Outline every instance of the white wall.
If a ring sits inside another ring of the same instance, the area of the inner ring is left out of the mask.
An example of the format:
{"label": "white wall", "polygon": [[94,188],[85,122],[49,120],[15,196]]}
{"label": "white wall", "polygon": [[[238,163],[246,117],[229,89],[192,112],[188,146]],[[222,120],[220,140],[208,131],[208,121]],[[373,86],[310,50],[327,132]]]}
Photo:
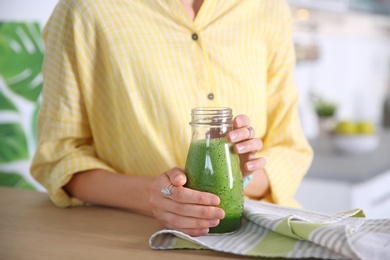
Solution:
{"label": "white wall", "polygon": [[[337,118],[341,120],[369,120],[381,126],[383,102],[387,88],[390,88],[390,17],[353,13],[333,13],[311,10],[310,19],[305,21],[296,21],[295,36],[296,41],[307,43],[314,41],[319,47],[319,59],[315,61],[303,62],[298,64],[296,68],[297,84],[301,92],[301,102],[309,102],[308,92],[313,91],[338,105]],[[311,121],[303,126],[308,133],[314,126]],[[309,30],[313,25],[317,28],[314,32]],[[305,107],[306,111],[309,107],[306,103]]]}
{"label": "white wall", "polygon": [[53,9],[58,1],[56,0],[0,0],[0,21],[36,21],[43,25],[45,24],[49,17]]}

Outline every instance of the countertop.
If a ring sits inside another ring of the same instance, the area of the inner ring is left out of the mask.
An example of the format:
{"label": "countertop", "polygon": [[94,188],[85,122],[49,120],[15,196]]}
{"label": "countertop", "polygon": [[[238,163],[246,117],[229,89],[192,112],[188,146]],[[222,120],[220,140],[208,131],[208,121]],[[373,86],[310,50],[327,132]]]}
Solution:
{"label": "countertop", "polygon": [[0,259],[27,259],[32,260],[37,259],[41,260],[48,259],[91,259],[95,260],[102,259],[143,259],[159,259],[179,260],[205,259],[209,260],[216,259],[255,259],[255,258],[223,253],[210,250],[154,250],[150,248],[148,242],[151,235],[162,228],[153,218],[126,211],[104,207],[76,207],[64,209],[55,207],[49,199],[48,194],[41,192],[0,187]]}
{"label": "countertop", "polygon": [[390,129],[387,129],[380,131],[379,136],[380,140],[378,148],[374,151],[368,154],[358,155],[345,154],[334,149],[331,144],[329,138],[315,139],[310,141],[314,151],[314,158],[311,166],[305,178],[315,178],[346,181],[352,183],[362,182],[390,170]]}

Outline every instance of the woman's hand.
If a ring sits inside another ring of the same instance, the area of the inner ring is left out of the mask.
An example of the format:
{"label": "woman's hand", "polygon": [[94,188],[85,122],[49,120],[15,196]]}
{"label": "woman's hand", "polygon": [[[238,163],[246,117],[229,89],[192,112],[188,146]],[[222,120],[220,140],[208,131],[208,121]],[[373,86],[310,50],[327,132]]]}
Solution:
{"label": "woman's hand", "polygon": [[264,158],[256,156],[256,153],[262,149],[263,145],[262,141],[254,136],[256,136],[255,130],[250,125],[250,119],[245,115],[239,115],[234,118],[234,130],[228,134],[228,140],[234,144],[234,151],[239,155],[241,170],[244,178],[253,175],[253,180],[249,182],[249,183],[245,190],[250,197],[257,198],[261,198],[269,193],[269,183],[268,178],[264,169],[266,162]]}
{"label": "woman's hand", "polygon": [[[186,177],[184,171],[179,168],[172,168],[157,178],[152,185],[149,201],[152,207],[152,212],[155,218],[167,228],[177,230],[192,236],[199,236],[207,234],[210,228],[218,225],[220,220],[224,218],[225,212],[221,209],[217,207],[221,200],[215,195],[210,193],[202,192],[183,187],[186,182]],[[166,189],[172,194],[164,195],[163,190]]]}

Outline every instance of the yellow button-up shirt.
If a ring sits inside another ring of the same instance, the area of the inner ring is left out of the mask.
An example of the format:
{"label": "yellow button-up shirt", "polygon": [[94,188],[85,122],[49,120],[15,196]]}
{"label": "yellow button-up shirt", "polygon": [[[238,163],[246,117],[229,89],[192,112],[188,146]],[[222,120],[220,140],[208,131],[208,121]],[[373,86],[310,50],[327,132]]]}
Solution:
{"label": "yellow button-up shirt", "polygon": [[108,1],[104,0],[60,0],[44,29],[45,53],[43,69],[44,82],[43,97],[38,122],[39,143],[31,166],[31,174],[46,187],[54,203],[62,207],[80,204],[78,200],[68,196],[62,188],[70,179],[74,173],[90,169],[106,169],[119,174],[155,176],[174,166],[184,167],[191,136],[191,129],[189,125],[191,108],[204,106],[231,107],[235,115],[244,114],[248,115],[257,134],[264,142],[264,148],[259,154],[267,159],[266,170],[269,176],[272,194],[267,200],[283,205],[294,205],[293,196],[311,161],[312,151],[301,130],[297,109],[298,97],[293,75],[295,59],[292,42],[290,11],[284,0],[205,0],[194,21],[189,18],[179,0]]}

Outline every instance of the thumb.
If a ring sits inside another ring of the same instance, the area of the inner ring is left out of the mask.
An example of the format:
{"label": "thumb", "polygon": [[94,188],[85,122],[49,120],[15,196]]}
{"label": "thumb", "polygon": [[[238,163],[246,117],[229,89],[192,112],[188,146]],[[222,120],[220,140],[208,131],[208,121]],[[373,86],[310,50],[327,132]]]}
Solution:
{"label": "thumb", "polygon": [[183,169],[176,167],[164,172],[165,174],[168,178],[171,183],[175,186],[182,186],[186,183],[187,179]]}

